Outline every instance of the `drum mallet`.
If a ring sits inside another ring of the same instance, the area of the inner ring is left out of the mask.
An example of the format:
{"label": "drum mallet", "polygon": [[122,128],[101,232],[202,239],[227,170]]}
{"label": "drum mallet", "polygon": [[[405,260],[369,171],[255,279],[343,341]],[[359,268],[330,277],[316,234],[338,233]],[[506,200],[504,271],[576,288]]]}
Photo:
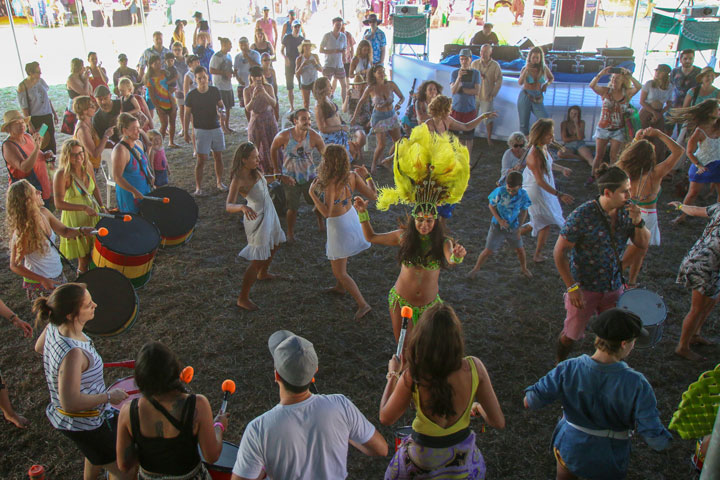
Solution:
{"label": "drum mallet", "polygon": [[101,227],[101,228],[94,230],[93,230],[89,233],[92,235],[97,235],[101,237],[104,237],[108,235],[109,233],[108,229],[104,227]]}
{"label": "drum mallet", "polygon": [[134,368],[135,366],[135,361],[133,360],[128,360],[126,361],[116,362],[112,362],[104,363],[104,368],[119,367],[130,368]]}
{"label": "drum mallet", "polygon": [[403,349],[407,328],[409,319],[411,319],[413,315],[413,311],[411,307],[407,306],[403,306],[401,310],[402,324],[398,342],[397,347],[396,355],[400,358]]}
{"label": "drum mallet", "polygon": [[221,388],[224,393],[223,400],[220,409],[219,414],[223,415],[226,411],[229,396],[235,393],[236,386],[234,381],[230,380],[231,379],[227,379],[222,382]]}
{"label": "drum mallet", "polygon": [[97,215],[104,218],[108,218],[119,219],[123,220],[123,222],[130,222],[132,219],[131,215],[125,214],[115,214],[98,212]]}
{"label": "drum mallet", "polygon": [[162,202],[162,203],[166,204],[170,203],[170,199],[167,197],[160,197],[148,196],[144,196],[143,199]]}

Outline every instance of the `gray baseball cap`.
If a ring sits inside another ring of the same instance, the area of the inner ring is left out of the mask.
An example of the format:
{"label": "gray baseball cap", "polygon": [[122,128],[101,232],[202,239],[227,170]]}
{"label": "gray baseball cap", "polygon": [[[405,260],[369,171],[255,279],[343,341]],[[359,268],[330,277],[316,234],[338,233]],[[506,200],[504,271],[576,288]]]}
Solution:
{"label": "gray baseball cap", "polygon": [[460,50],[459,55],[459,56],[463,56],[467,57],[472,58],[472,50],[468,48],[464,48]]}
{"label": "gray baseball cap", "polygon": [[318,359],[312,343],[305,339],[287,330],[278,330],[269,337],[268,344],[269,349],[274,361],[274,368],[283,379],[292,386],[301,387],[310,383],[318,368]]}

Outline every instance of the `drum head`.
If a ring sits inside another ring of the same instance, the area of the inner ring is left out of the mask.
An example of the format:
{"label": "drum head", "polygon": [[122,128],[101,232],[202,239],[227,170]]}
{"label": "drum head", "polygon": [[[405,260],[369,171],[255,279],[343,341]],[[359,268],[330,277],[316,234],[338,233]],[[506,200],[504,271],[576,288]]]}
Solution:
{"label": "drum head", "polygon": [[186,191],[176,187],[165,186],[152,191],[148,196],[165,197],[169,198],[170,202],[166,204],[160,201],[144,200],[140,201],[140,215],[157,226],[162,236],[167,238],[178,237],[189,233],[195,226],[198,216],[198,207],[193,197]]}
{"label": "drum head", "polygon": [[237,458],[239,448],[238,446],[227,441],[223,441],[223,445],[220,457],[213,465],[206,462],[202,455],[202,452],[198,444],[198,449],[202,460],[208,468],[208,470],[213,470],[223,472],[231,472]]}
{"label": "drum head", "polygon": [[108,336],[116,335],[123,332],[133,324],[136,318],[138,309],[138,300],[131,282],[121,273],[111,268],[95,268],[78,276],[76,282],[87,284],[87,288],[97,306],[94,318],[85,325],[85,331],[93,335]]}
{"label": "drum head", "polygon": [[96,239],[101,245],[118,254],[128,256],[134,256],[145,255],[155,251],[158,247],[160,243],[160,234],[157,227],[140,216],[135,214],[131,214],[132,218],[131,222],[125,222],[121,219],[113,218],[102,218],[98,223],[96,227],[98,229],[104,227],[108,229],[108,234],[103,237],[97,236]]}
{"label": "drum head", "polygon": [[640,317],[645,327],[657,325],[663,323],[667,316],[667,309],[664,300],[657,294],[649,290],[637,288],[623,293],[618,300],[617,307],[628,310]]}

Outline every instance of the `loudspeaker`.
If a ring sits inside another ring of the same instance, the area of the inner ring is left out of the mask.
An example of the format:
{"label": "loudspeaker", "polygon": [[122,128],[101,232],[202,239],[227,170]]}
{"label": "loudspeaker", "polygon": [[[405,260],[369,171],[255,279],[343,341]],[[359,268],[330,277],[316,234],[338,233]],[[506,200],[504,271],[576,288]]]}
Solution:
{"label": "loudspeaker", "polygon": [[577,73],[577,63],[575,60],[567,59],[557,59],[552,62],[551,71],[561,73]]}
{"label": "loudspeaker", "polygon": [[515,45],[518,49],[522,50],[526,50],[531,48],[534,47],[534,43],[527,37],[522,37]]}
{"label": "loudspeaker", "polygon": [[505,45],[501,46],[495,45],[497,46],[493,46],[491,58],[497,61],[504,61],[509,62],[521,57],[520,48],[516,46]]}
{"label": "loudspeaker", "polygon": [[624,47],[618,47],[614,48],[597,48],[598,55],[609,57],[630,57],[634,55],[633,49]]}
{"label": "loudspeaker", "polygon": [[625,62],[634,62],[635,58],[634,56],[630,56],[626,57],[607,57],[606,60],[606,66],[614,66],[619,65]]}

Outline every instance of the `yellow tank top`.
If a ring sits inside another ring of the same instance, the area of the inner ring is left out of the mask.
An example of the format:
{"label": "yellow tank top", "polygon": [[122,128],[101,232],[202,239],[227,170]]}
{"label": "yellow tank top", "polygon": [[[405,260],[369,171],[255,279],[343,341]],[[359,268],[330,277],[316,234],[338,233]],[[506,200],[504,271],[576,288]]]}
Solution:
{"label": "yellow tank top", "polygon": [[412,394],[413,401],[416,407],[416,416],[413,422],[412,427],[413,431],[429,436],[438,437],[446,436],[457,432],[469,426],[470,420],[470,412],[476,393],[479,381],[475,363],[470,357],[465,357],[470,366],[472,379],[471,396],[467,406],[462,416],[458,419],[456,423],[446,428],[441,427],[425,416],[420,407],[419,388],[415,388]]}

